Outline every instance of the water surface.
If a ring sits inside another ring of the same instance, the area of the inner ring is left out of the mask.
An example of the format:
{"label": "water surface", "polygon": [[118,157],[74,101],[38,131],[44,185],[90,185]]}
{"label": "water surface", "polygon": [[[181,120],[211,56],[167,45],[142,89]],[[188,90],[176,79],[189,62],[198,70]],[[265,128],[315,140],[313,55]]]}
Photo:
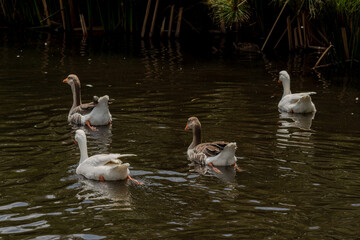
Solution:
{"label": "water surface", "polygon": [[[159,238],[182,239],[196,238],[271,239],[354,239],[360,236],[360,165],[359,161],[360,127],[359,89],[353,83],[356,79],[318,76],[310,71],[304,71],[304,65],[296,59],[272,61],[263,56],[245,54],[228,56],[213,52],[209,46],[184,44],[179,42],[154,42],[117,38],[92,38],[86,39],[41,34],[34,36],[15,37],[1,34],[0,57],[0,92],[2,101],[0,128],[0,239],[150,239]],[[131,164],[131,175],[146,185],[139,186],[127,181],[113,182],[88,181],[74,172],[80,157],[79,149],[72,141],[76,127],[67,124],[67,114],[72,102],[70,87],[61,81],[70,73],[76,73],[82,82],[82,102],[90,101],[93,95],[108,95],[115,100],[110,107],[114,123],[108,127],[99,127],[98,133],[87,130],[89,155],[101,153],[132,153],[138,156],[125,159]],[[188,165],[186,150],[191,141],[191,133],[183,131],[189,116],[197,116],[202,123],[203,141],[224,140],[237,142],[238,165],[245,171],[237,173],[231,168],[221,168],[223,175],[216,174],[209,169]],[[280,114],[276,108],[282,94],[282,87],[277,84],[278,71],[288,69],[292,78],[292,91],[317,91],[313,98],[318,110],[315,115]]]}

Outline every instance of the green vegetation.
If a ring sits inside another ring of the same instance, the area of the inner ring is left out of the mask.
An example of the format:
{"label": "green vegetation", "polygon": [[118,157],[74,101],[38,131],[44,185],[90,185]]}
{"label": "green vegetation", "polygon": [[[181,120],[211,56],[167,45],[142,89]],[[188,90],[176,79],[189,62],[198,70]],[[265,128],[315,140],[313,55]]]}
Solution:
{"label": "green vegetation", "polygon": [[[216,24],[223,23],[230,28],[235,25],[244,26],[245,22],[249,25],[256,25],[252,30],[258,32],[260,36],[264,36],[268,35],[271,43],[266,46],[268,48],[277,48],[279,41],[283,47],[288,47],[289,51],[300,49],[330,49],[325,53],[332,56],[330,61],[334,64],[350,62],[352,64],[360,61],[359,40],[360,14],[360,0],[271,0],[266,1],[256,0],[208,0],[208,4],[212,10],[210,15]],[[284,33],[291,29],[290,36]],[[287,16],[292,20],[287,23]],[[274,42],[279,39],[278,44]]]}
{"label": "green vegetation", "polygon": [[[181,1],[177,0],[160,1],[152,0],[147,9],[148,1],[122,0],[117,1],[85,0],[80,1],[70,0],[6,0],[0,0],[0,27],[12,29],[40,28],[53,29],[76,32],[87,31],[119,32],[140,34],[146,10],[149,11],[149,19],[145,27],[146,32],[149,32],[150,25],[154,25],[154,37],[160,37],[161,27],[167,28],[169,23],[171,6],[174,6],[173,29],[175,28],[180,8],[183,8],[181,31],[184,31],[183,37],[188,33],[195,34],[208,34],[209,30],[219,29],[224,33],[236,32],[236,37],[245,36],[260,44],[267,37],[269,42],[265,41],[263,48],[267,50],[275,48],[292,50],[313,49],[328,49],[321,64],[332,63],[358,63],[360,59],[359,39],[360,17],[360,0],[185,0]],[[155,2],[158,3],[156,12]],[[155,11],[157,15],[153,18]]]}
{"label": "green vegetation", "polygon": [[213,18],[216,23],[220,24],[224,23],[226,26],[231,27],[234,25],[239,26],[243,23],[247,22],[250,18],[250,9],[247,0],[208,0],[208,3],[212,10],[212,14],[211,14]]}

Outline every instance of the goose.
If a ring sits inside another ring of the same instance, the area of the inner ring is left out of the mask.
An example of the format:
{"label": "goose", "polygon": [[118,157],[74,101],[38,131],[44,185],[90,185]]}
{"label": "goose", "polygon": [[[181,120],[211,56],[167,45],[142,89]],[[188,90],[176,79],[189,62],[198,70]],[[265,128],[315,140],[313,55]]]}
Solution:
{"label": "goose", "polygon": [[76,124],[79,125],[87,125],[91,130],[96,131],[97,131],[96,127],[92,126],[93,125],[97,126],[111,124],[111,119],[112,117],[109,111],[108,105],[109,99],[109,97],[110,96],[106,95],[99,98],[98,97],[97,103],[90,112],[84,115],[80,113],[76,112],[71,115],[71,122]]}
{"label": "goose", "polygon": [[[82,104],[81,99],[81,86],[79,78],[74,74],[70,74],[67,78],[62,81],[71,86],[73,97],[73,104],[69,112],[68,117],[68,121],[75,124],[88,126],[91,130],[96,131],[96,127],[91,126],[94,125],[98,126],[101,125],[106,125],[111,124],[112,117],[109,111],[108,105],[109,99],[106,104],[102,104],[98,106],[99,100],[98,96],[94,96],[93,102]],[[93,111],[96,106],[97,108],[97,115],[93,114],[91,118],[85,120],[85,122],[80,121],[81,116],[85,116],[89,114]]]}
{"label": "goose", "polygon": [[74,142],[78,144],[80,151],[80,159],[78,167],[76,169],[76,173],[83,176],[88,179],[103,181],[113,181],[129,179],[138,184],[142,184],[142,183],[130,177],[130,170],[127,168],[131,165],[128,163],[124,163],[118,158],[122,157],[137,156],[134,154],[99,154],[89,157],[87,147],[87,140],[86,135],[84,131],[78,128],[75,135],[75,140]]}
{"label": "goose", "polygon": [[187,150],[187,155],[189,160],[198,163],[202,165],[209,165],[217,174],[222,172],[214,166],[228,166],[233,165],[237,171],[242,171],[236,164],[237,159],[235,156],[235,152],[237,148],[236,142],[228,142],[220,141],[208,143],[202,143],[201,132],[201,123],[197,117],[190,117],[187,122],[185,130],[192,130],[193,134],[193,139]]}
{"label": "goose", "polygon": [[298,93],[292,94],[290,88],[290,77],[288,73],[284,70],[279,73],[279,78],[278,82],[283,84],[283,93],[282,98],[279,103],[278,106],[279,111],[283,112],[298,113],[307,113],[316,112],[316,109],[314,104],[311,99],[310,95],[316,94],[316,92],[312,92]]}

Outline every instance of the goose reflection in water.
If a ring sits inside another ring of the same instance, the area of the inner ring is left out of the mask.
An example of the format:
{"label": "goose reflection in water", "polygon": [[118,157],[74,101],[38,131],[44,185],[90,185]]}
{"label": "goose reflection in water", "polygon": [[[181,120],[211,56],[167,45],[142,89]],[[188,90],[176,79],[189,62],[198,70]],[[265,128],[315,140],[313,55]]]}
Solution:
{"label": "goose reflection in water", "polygon": [[91,180],[85,179],[87,178],[80,177],[79,182],[81,184],[80,189],[76,195],[77,198],[81,200],[87,201],[103,199],[109,199],[115,202],[110,204],[113,206],[131,207],[131,199],[130,194],[128,189],[128,185],[126,181],[102,182]]}
{"label": "goose reflection in water", "polygon": [[237,172],[235,168],[232,166],[217,166],[217,170],[218,169],[222,172],[220,173],[219,173],[215,171],[210,167],[207,165],[203,165],[192,162],[192,163],[189,164],[190,168],[190,172],[195,172],[201,175],[206,176],[214,176],[221,180],[225,182],[234,182],[235,180],[236,172]]}
{"label": "goose reflection in water", "polygon": [[294,146],[304,148],[313,148],[313,143],[311,140],[311,135],[315,132],[311,129],[312,121],[315,116],[315,112],[306,114],[299,114],[282,112],[279,116],[279,126],[277,130],[277,135],[276,133],[278,143],[278,147],[285,148],[290,146]]}
{"label": "goose reflection in water", "polygon": [[[315,112],[304,114],[289,113],[285,112],[281,112],[279,117],[280,119],[279,123],[281,124],[281,127],[287,127],[285,128],[294,127],[305,130],[311,130],[312,120],[313,120],[315,116]],[[291,119],[293,121],[287,121],[287,119]]]}

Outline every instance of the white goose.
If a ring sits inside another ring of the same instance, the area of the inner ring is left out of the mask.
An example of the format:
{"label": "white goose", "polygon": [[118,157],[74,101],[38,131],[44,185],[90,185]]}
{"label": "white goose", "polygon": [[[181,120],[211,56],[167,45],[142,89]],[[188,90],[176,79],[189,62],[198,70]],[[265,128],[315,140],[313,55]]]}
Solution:
{"label": "white goose", "polygon": [[84,115],[80,113],[76,112],[71,115],[71,122],[72,122],[79,125],[86,125],[92,130],[97,130],[96,128],[91,125],[93,125],[97,126],[110,124],[111,122],[112,117],[109,111],[108,104],[109,98],[106,94],[105,96],[98,98],[96,105],[93,108],[90,112]]}
{"label": "white goose", "polygon": [[[68,84],[71,86],[73,97],[73,104],[69,112],[68,117],[68,121],[75,124],[82,125],[87,125],[92,131],[97,129],[91,125],[99,126],[111,124],[112,118],[108,107],[109,97],[106,95],[99,99],[97,96],[94,96],[93,102],[85,104],[81,104],[81,86],[79,78],[74,74],[70,74],[67,78],[62,81]],[[101,98],[102,100],[102,104],[98,104]],[[96,109],[95,113],[93,111]],[[92,114],[89,116],[87,115]]]}
{"label": "white goose", "polygon": [[76,174],[80,174],[89,179],[96,180],[105,181],[113,181],[129,179],[138,184],[143,184],[130,177],[130,172],[128,168],[131,165],[128,163],[124,163],[119,159],[120,157],[137,156],[134,154],[99,154],[89,157],[87,149],[87,140],[85,132],[80,129],[76,131],[75,140],[78,144],[80,149],[80,159],[79,164],[76,170]]}
{"label": "white goose", "polygon": [[201,126],[200,122],[197,117],[190,117],[187,122],[185,130],[193,130],[193,138],[192,142],[188,148],[187,153],[188,159],[197,163],[204,165],[208,165],[213,168],[215,172],[221,173],[221,171],[214,166],[228,166],[232,165],[239,171],[243,171],[236,165],[237,158],[235,157],[235,153],[237,146],[235,142],[230,143],[221,141],[208,143],[201,143]]}
{"label": "white goose", "polygon": [[290,77],[288,73],[284,70],[279,73],[279,78],[278,82],[281,83],[282,81],[283,89],[283,95],[278,105],[278,108],[280,111],[294,113],[306,113],[315,112],[316,110],[315,106],[312,101],[310,95],[315,94],[316,94],[316,92],[312,92],[298,93],[292,94],[290,88]]}

